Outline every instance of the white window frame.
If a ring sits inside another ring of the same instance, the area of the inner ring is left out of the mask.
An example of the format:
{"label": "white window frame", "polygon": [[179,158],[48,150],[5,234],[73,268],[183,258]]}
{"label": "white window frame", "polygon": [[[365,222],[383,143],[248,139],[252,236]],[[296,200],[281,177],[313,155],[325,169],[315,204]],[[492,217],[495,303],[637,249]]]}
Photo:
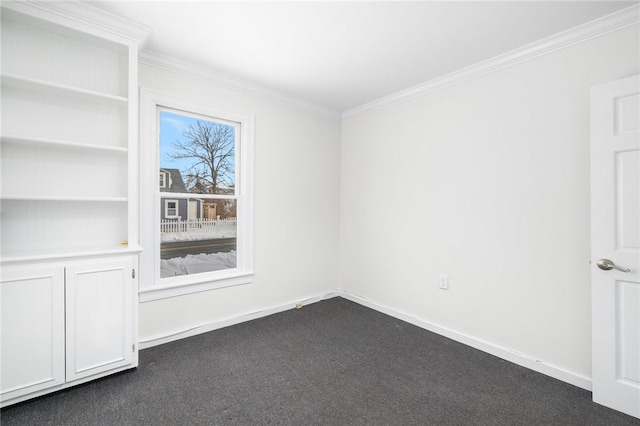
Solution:
{"label": "white window frame", "polygon": [[[232,286],[253,283],[253,211],[254,125],[255,119],[254,115],[230,110],[145,88],[140,88],[140,148],[144,155],[140,155],[140,234],[142,244],[145,249],[140,256],[140,301],[143,302]],[[159,111],[163,108],[190,115],[209,117],[215,120],[237,123],[240,140],[236,149],[236,160],[239,171],[236,175],[236,192],[238,225],[236,241],[237,245],[237,267],[232,269],[160,279],[160,200],[169,194],[159,191],[158,173],[159,168]]]}
{"label": "white window frame", "polygon": [[160,183],[159,181],[160,188],[167,188],[166,182],[167,174],[166,172],[160,171],[160,175],[159,173],[160,179]]}
{"label": "white window frame", "polygon": [[[165,211],[164,217],[167,218],[174,219],[179,217],[178,212],[179,214],[179,200],[177,199],[165,199],[164,207]],[[171,202],[175,202],[175,214],[171,215],[169,213],[169,203]]]}

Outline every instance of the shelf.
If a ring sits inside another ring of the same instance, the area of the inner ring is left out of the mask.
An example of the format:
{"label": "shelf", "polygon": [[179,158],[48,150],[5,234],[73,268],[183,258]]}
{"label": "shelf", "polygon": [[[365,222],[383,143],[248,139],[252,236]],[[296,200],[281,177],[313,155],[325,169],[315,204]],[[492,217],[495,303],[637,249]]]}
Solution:
{"label": "shelf", "polygon": [[42,93],[49,93],[68,97],[88,101],[92,101],[101,103],[105,103],[117,106],[126,106],[128,103],[128,99],[124,97],[88,90],[78,88],[36,79],[28,78],[7,74],[2,74],[2,86],[7,87],[31,90],[36,90]]}
{"label": "shelf", "polygon": [[127,153],[128,149],[124,147],[120,147],[100,145],[94,145],[82,143],[59,140],[38,138],[26,138],[8,135],[1,138],[2,143],[24,144],[46,146],[64,147],[74,149],[82,149],[109,152]]}
{"label": "shelf", "polygon": [[[118,33],[89,30],[91,26],[81,29],[57,12],[45,20],[48,8],[33,7],[19,0],[6,9],[2,4],[2,69],[0,75],[2,113],[0,197],[2,216],[0,227],[2,238],[0,257],[1,264],[67,261],[123,255],[134,255],[141,251],[138,242],[137,172],[134,168],[137,155],[137,45],[124,40]],[[127,239],[132,245],[119,244]]]}
{"label": "shelf", "polygon": [[133,254],[141,252],[143,248],[137,245],[126,245],[102,247],[90,247],[81,249],[69,250],[48,250],[40,252],[28,250],[4,252],[0,255],[0,263],[11,263],[48,260],[78,258],[84,258],[98,256],[105,256],[125,254]]}
{"label": "shelf", "polygon": [[63,196],[36,196],[14,195],[2,195],[0,198],[3,201],[34,201],[57,202],[57,201],[64,202],[108,202],[106,203],[115,202],[128,202],[128,197],[85,197]]}

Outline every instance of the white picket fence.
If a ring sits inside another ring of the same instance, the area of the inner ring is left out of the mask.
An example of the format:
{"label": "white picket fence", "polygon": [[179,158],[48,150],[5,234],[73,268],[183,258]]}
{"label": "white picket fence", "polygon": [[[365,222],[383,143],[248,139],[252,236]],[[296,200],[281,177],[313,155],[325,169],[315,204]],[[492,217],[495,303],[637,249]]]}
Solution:
{"label": "white picket fence", "polygon": [[171,220],[165,219],[161,221],[160,228],[162,241],[168,241],[173,240],[177,241],[194,239],[217,238],[230,238],[236,236],[237,224],[237,218],[222,218],[220,219],[206,219],[184,220]]}

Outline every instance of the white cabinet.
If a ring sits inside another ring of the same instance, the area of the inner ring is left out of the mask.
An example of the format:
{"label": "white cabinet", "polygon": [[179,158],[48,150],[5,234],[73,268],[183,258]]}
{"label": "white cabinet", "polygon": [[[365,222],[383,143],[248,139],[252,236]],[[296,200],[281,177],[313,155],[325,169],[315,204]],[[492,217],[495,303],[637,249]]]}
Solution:
{"label": "white cabinet", "polygon": [[135,274],[137,264],[134,256],[47,264],[3,267],[0,293],[2,326],[1,397],[3,405],[66,387],[110,373],[137,366],[137,353],[134,340],[136,324],[134,320],[137,285]]}
{"label": "white cabinet", "polygon": [[0,195],[1,209],[0,216],[2,287],[1,402],[3,406],[137,365],[136,339],[137,319],[137,279],[130,276],[138,264],[138,146],[137,142],[138,90],[137,73],[139,45],[149,32],[147,28],[115,18],[84,2],[8,1],[0,5],[1,76]]}
{"label": "white cabinet", "polygon": [[135,269],[131,259],[109,259],[98,261],[76,263],[66,268],[66,376],[67,380],[75,380],[101,372],[130,365],[135,351],[133,336],[132,305]]}
{"label": "white cabinet", "polygon": [[1,345],[2,350],[0,374],[2,378],[1,383],[1,396],[3,401],[63,384],[65,380],[65,352],[64,267],[57,265],[3,268],[0,291],[1,307]]}

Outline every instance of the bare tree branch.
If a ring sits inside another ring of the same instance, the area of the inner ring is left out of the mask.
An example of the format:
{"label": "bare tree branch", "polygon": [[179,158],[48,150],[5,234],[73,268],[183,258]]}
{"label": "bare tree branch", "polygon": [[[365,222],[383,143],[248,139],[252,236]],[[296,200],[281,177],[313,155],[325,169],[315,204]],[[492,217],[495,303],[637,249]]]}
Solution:
{"label": "bare tree branch", "polygon": [[175,141],[173,145],[175,152],[168,157],[173,161],[183,159],[193,160],[188,168],[183,171],[183,176],[186,180],[187,190],[191,192],[217,194],[225,193],[225,187],[230,188],[234,186],[235,170],[235,139],[234,128],[228,125],[202,120],[198,120],[195,125],[190,125],[183,133],[184,139]]}

